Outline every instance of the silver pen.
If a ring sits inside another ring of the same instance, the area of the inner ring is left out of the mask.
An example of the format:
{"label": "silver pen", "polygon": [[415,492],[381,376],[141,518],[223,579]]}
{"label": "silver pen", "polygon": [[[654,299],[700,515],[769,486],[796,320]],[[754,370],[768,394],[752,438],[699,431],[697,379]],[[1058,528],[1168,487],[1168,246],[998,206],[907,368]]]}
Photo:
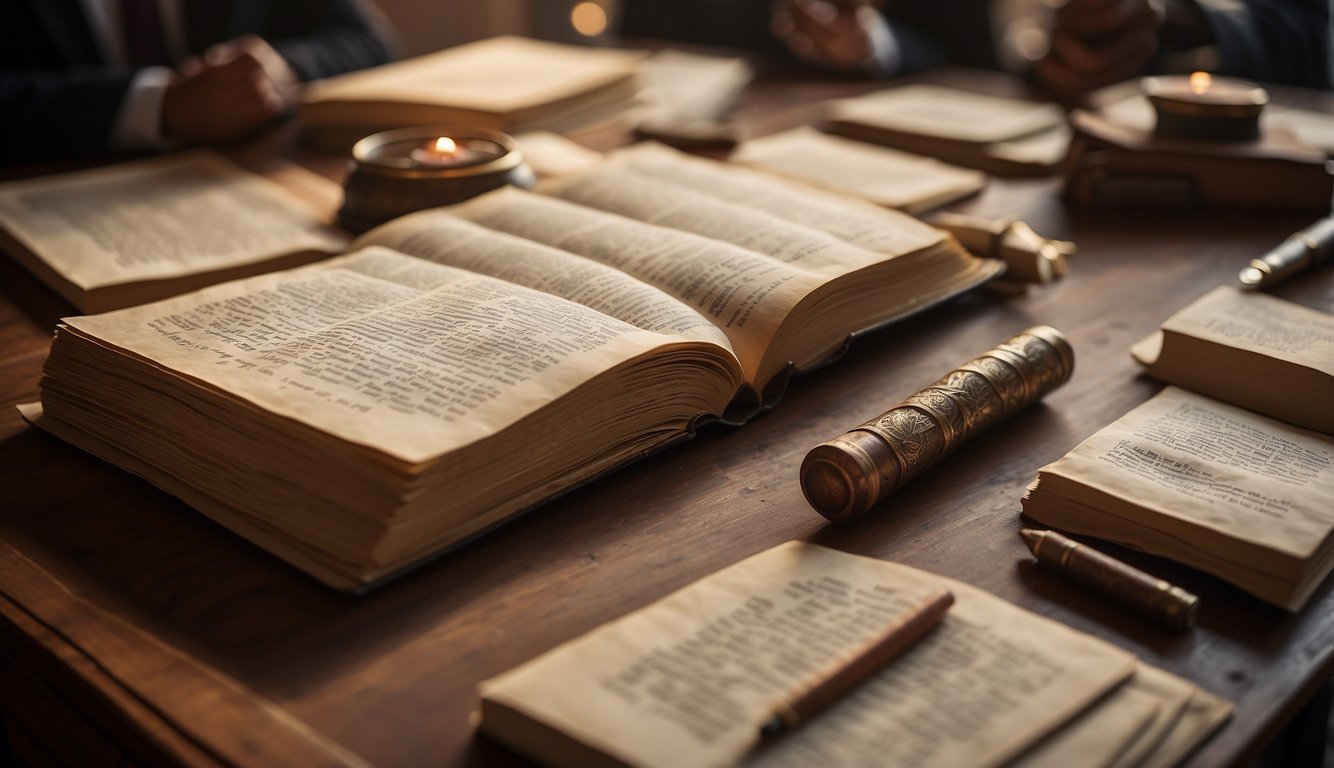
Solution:
{"label": "silver pen", "polygon": [[1295,274],[1327,262],[1334,253],[1334,217],[1327,217],[1291,236],[1260,259],[1254,259],[1239,272],[1238,279],[1243,290],[1255,290],[1270,287]]}

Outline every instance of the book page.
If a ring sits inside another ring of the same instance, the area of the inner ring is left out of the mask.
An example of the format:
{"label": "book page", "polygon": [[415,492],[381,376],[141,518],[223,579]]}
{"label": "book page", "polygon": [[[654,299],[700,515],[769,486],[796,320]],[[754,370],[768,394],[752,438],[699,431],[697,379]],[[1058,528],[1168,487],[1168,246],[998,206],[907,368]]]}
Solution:
{"label": "book page", "polygon": [[0,225],[58,273],[82,289],[212,271],[304,251],[338,252],[345,246],[345,236],[321,224],[316,213],[272,181],[246,171],[213,152],[199,151],[71,173],[0,184]]}
{"label": "book page", "polygon": [[763,254],[792,267],[828,277],[835,277],[884,261],[884,256],[833,237],[823,231],[800,225],[750,206],[723,201],[687,188],[636,173],[617,164],[608,164],[581,175],[552,180],[539,186],[540,192],[589,207],[611,212],[637,220],[696,234]]}
{"label": "book page", "polygon": [[641,119],[671,123],[716,122],[729,112],[742,92],[754,77],[751,67],[742,58],[708,55],[672,49],[663,49],[652,54],[645,63],[642,78],[644,88],[641,96],[646,102]]}
{"label": "book page", "polygon": [[626,273],[669,294],[704,315],[727,335],[750,381],[755,382],[765,350],[787,313],[798,301],[825,281],[813,274],[764,255],[689,233],[656,226],[557,199],[506,188],[447,209],[451,214],[477,224],[573,252]]}
{"label": "book page", "polygon": [[1162,329],[1194,337],[1220,345],[1252,352],[1318,370],[1334,378],[1334,316],[1259,292],[1246,292],[1230,286],[1219,286],[1164,322]]}
{"label": "book page", "polygon": [[351,247],[355,249],[377,245],[434,262],[505,280],[573,301],[643,329],[683,337],[704,339],[730,349],[728,337],[701,313],[659,289],[602,263],[530,240],[485,228],[436,208],[400,217],[362,236]]}
{"label": "book page", "polygon": [[1065,477],[1152,511],[1164,522],[1153,522],[1154,527],[1173,526],[1181,534],[1183,524],[1215,534],[1216,544],[1192,535],[1194,546],[1214,550],[1227,539],[1257,544],[1298,559],[1311,558],[1334,529],[1334,439],[1169,386],[1158,395],[1092,436],[1056,463],[1043,469],[1041,474]]}
{"label": "book page", "polygon": [[1064,121],[1063,111],[1054,104],[1015,99],[927,84],[915,84],[881,90],[859,97],[834,101],[829,104],[829,118],[908,133],[962,142],[987,143],[1011,140],[1061,125]]}
{"label": "book page", "polygon": [[1155,667],[1140,663],[1131,679],[1098,702],[1092,708],[1011,764],[1010,768],[1062,768],[1073,765],[1121,768],[1175,765],[1187,750],[1194,748],[1231,714],[1231,704],[1204,691],[1189,681]]}
{"label": "book page", "polygon": [[[1130,675],[1134,657],[1103,642],[1024,612],[976,589],[911,568],[792,541],[705,578],[660,601],[557,648],[482,685],[482,730],[522,751],[536,743],[510,713],[537,721],[632,766],[835,765],[915,764],[920,766],[999,765]],[[911,601],[940,586],[953,590],[957,601],[936,630],[829,710],[765,747],[759,747],[759,728],[778,698],[814,667]]]}
{"label": "book page", "polygon": [[410,462],[422,462],[500,430],[593,377],[671,341],[661,334],[644,331],[575,303],[505,282],[381,249],[372,249],[314,266],[225,284],[180,298],[106,314],[66,320],[71,329],[129,351],[277,413]]}
{"label": "book page", "polygon": [[833,136],[809,127],[801,128],[744,142],[729,156],[729,160],[885,206],[910,212],[924,211],[978,192],[986,183],[986,175],[979,171],[961,168],[934,159],[860,141]]}
{"label": "book page", "polygon": [[310,83],[304,100],[309,104],[327,101],[378,102],[396,101],[464,108],[503,115],[585,94],[635,76],[647,53],[561,44],[513,36],[499,36],[380,66]]}
{"label": "book page", "polygon": [[642,142],[611,154],[612,161],[622,163],[636,172],[729,202],[752,207],[805,226],[825,232],[859,247],[892,256],[914,252],[939,243],[945,234],[909,215],[881,207],[857,198],[833,193],[742,167],[696,157],[653,142]]}
{"label": "book page", "polygon": [[587,148],[551,131],[541,130],[532,130],[514,136],[525,163],[540,177],[560,176],[586,171],[603,161],[602,153]]}

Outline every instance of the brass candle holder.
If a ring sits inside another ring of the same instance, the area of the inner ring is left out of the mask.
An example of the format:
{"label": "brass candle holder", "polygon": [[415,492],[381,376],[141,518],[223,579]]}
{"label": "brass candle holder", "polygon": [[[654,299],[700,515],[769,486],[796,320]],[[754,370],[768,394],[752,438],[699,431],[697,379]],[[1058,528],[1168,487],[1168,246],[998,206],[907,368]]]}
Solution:
{"label": "brass candle holder", "polygon": [[1214,77],[1204,72],[1196,72],[1188,76],[1146,77],[1141,82],[1141,87],[1154,108],[1157,120],[1155,134],[1180,138],[1228,141],[1244,141],[1256,139],[1260,134],[1259,121],[1268,99],[1267,91],[1257,85],[1245,81]]}
{"label": "brass candle holder", "polygon": [[338,224],[351,232],[360,233],[389,220],[415,211],[457,203],[508,184],[528,189],[536,183],[535,175],[525,163],[514,139],[503,133],[483,128],[459,126],[426,126],[390,130],[368,136],[355,143],[352,152],[351,170],[344,186],[344,201],[337,215]]}

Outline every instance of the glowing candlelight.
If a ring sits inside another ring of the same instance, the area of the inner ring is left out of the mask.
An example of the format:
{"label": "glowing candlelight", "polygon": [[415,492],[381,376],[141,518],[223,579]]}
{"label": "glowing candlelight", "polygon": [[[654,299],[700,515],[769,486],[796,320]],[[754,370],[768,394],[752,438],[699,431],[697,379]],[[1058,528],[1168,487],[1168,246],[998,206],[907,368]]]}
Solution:
{"label": "glowing candlelight", "polygon": [[1198,71],[1191,74],[1189,78],[1189,87],[1191,92],[1197,95],[1202,95],[1208,92],[1212,84],[1212,77],[1208,72]]}
{"label": "glowing candlelight", "polygon": [[469,165],[488,159],[485,155],[467,147],[459,145],[456,141],[449,137],[441,136],[424,146],[411,150],[410,159],[418,165],[435,168],[445,168]]}

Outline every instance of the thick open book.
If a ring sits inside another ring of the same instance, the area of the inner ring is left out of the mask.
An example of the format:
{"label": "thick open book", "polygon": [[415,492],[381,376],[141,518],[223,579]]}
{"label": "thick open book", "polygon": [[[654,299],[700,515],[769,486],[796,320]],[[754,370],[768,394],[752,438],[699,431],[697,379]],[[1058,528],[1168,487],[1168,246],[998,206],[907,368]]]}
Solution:
{"label": "thick open book", "polygon": [[[44,373],[39,425],[142,476],[333,586],[354,589],[401,570],[593,476],[689,436],[702,419],[738,422],[776,399],[790,370],[809,369],[834,357],[853,335],[965,290],[998,273],[999,263],[969,256],[951,236],[893,211],[852,207],[841,223],[860,222],[875,251],[764,212],[639,174],[618,163],[562,182],[557,192],[578,202],[506,188],[451,208],[412,214],[363,235],[351,254],[319,264],[220,285],[162,302],[96,316],[70,318],[59,328]],[[803,205],[800,188],[770,184],[770,204]],[[593,202],[641,214],[640,220],[591,208]]]}
{"label": "thick open book", "polygon": [[[1199,743],[1229,716],[1230,705],[1184,680],[1142,664],[1119,648],[1018,608],[979,589],[910,567],[791,541],[727,568],[481,684],[481,732],[540,762],[551,766],[830,766],[911,765],[929,768],[1170,765]],[[954,593],[955,603],[933,631],[822,713],[774,740],[761,739],[760,730],[776,703],[845,660],[852,647],[928,593],[944,588]]]}
{"label": "thick open book", "polygon": [[420,125],[474,125],[512,132],[541,128],[559,131],[628,110],[639,88],[638,75],[648,53],[562,44],[512,36],[501,36],[311,83],[303,96],[297,119],[318,143],[349,145],[367,134],[384,129]]}
{"label": "thick open book", "polygon": [[152,301],[227,280],[305,264],[342,251],[347,236],[327,225],[339,191],[336,185],[295,165],[278,164],[261,175],[244,169],[214,152],[200,151],[0,184],[0,247],[83,312],[98,312]]}
{"label": "thick open book", "polygon": [[[1334,438],[1170,386],[1161,393],[1092,436],[1054,464],[1042,468],[1023,499],[1024,514],[1056,528],[1107,539],[1190,565],[1219,577],[1268,602],[1296,612],[1334,567]],[[1328,400],[1311,407],[1328,410]]]}
{"label": "thick open book", "polygon": [[1155,378],[1310,429],[1334,435],[1334,316],[1259,292],[1246,292],[1230,287],[1218,287],[1169,318],[1159,330],[1131,348],[1132,354]]}

